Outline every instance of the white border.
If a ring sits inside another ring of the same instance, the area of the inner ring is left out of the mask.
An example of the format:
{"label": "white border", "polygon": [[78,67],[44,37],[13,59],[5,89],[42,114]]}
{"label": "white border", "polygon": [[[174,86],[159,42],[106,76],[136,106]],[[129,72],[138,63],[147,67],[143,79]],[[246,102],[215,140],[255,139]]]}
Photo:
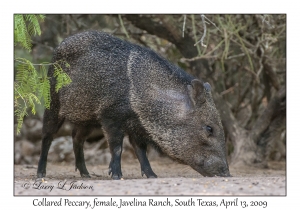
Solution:
{"label": "white border", "polygon": [[[138,14],[145,13],[205,13],[242,13],[287,13],[287,95],[288,99],[287,106],[287,157],[288,161],[287,168],[287,197],[253,197],[257,200],[268,200],[268,209],[273,209],[272,207],[282,208],[298,206],[299,176],[299,144],[299,110],[300,105],[299,102],[300,95],[298,91],[299,77],[299,47],[299,18],[296,1],[285,2],[279,1],[260,1],[262,0],[242,1],[238,0],[232,1],[217,0],[211,1],[193,1],[189,0],[181,1],[163,1],[159,0],[143,1],[139,0],[129,1],[61,1],[56,0],[48,1],[27,0],[23,1],[16,1],[1,2],[1,31],[0,35],[1,49],[1,80],[0,84],[1,98],[1,123],[0,127],[1,131],[1,149],[0,154],[1,180],[0,184],[1,204],[2,208],[6,209],[14,207],[31,208],[33,197],[13,197],[13,68],[13,14],[18,13],[37,13],[41,14],[48,13],[102,13],[106,14],[113,13],[134,13]],[[74,200],[82,200],[82,197],[70,197]],[[243,199],[250,201],[252,197],[240,197]],[[87,197],[83,199],[91,200],[95,197]],[[218,200],[222,197],[213,197],[212,199]],[[141,199],[149,199],[142,196]],[[51,199],[56,199],[56,197],[51,197]],[[210,197],[204,197],[206,200]],[[171,198],[175,200],[175,196]]]}

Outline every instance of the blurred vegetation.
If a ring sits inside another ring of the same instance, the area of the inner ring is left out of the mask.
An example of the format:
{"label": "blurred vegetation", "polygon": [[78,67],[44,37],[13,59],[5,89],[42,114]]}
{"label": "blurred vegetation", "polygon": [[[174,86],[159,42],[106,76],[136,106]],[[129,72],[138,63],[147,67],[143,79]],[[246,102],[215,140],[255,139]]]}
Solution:
{"label": "blurred vegetation", "polygon": [[[210,83],[213,89],[216,105],[220,113],[226,136],[231,164],[259,164],[265,167],[268,160],[285,160],[286,126],[286,14],[280,14],[245,14],[230,15],[220,14],[198,15],[189,14],[165,15],[93,15],[68,14],[70,15],[47,15],[41,26],[41,36],[33,36],[31,58],[34,63],[49,62],[54,48],[65,38],[73,34],[87,30],[97,30],[104,31],[134,43],[149,47],[179,66],[191,74]],[[16,48],[15,53],[19,54],[22,49]]]}

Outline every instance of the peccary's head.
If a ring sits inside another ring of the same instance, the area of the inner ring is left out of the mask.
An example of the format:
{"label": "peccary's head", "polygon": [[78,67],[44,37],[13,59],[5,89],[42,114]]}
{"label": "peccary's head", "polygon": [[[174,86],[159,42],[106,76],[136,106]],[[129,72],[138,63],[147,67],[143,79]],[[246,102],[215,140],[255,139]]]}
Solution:
{"label": "peccary's head", "polygon": [[230,176],[226,156],[225,139],[220,117],[213,101],[210,85],[192,77],[179,68],[171,64],[154,53],[143,50],[131,52],[127,66],[127,73],[130,80],[130,89],[129,94],[131,107],[138,117],[140,122],[157,146],[172,158],[190,166],[204,176]]}
{"label": "peccary's head", "polygon": [[188,87],[187,87],[190,100],[190,107],[185,119],[189,121],[186,129],[185,135],[187,137],[181,144],[181,148],[177,150],[178,159],[187,164],[204,176],[231,176],[229,170],[226,156],[225,139],[220,117],[213,101],[211,93],[211,87],[208,83],[204,83],[200,80],[194,79]]}

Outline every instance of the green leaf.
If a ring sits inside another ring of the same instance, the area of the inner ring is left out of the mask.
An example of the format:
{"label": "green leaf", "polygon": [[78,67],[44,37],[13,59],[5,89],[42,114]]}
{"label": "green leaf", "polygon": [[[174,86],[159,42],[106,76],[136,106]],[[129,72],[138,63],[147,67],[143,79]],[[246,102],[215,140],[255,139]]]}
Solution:
{"label": "green leaf", "polygon": [[[53,65],[54,69],[54,73],[53,75],[56,79],[55,91],[59,91],[63,87],[71,83],[70,77],[63,71],[62,66],[69,69],[70,65],[66,62],[62,61],[58,61],[53,64],[46,63],[38,64],[33,64],[28,60],[24,58],[16,58],[15,61],[17,62],[14,86],[14,97],[15,115],[17,118],[17,133],[19,133],[23,122],[23,118],[28,115],[27,110],[30,109],[32,114],[36,114],[36,105],[41,104],[41,100],[44,104],[44,108],[50,109],[51,100],[50,87],[50,81],[48,77],[48,72],[45,66]],[[31,41],[31,36],[39,35],[41,34],[41,30],[39,22],[44,20],[45,16],[43,15],[33,15],[29,14],[27,15],[14,15],[14,45],[20,45],[27,50],[30,51],[32,46]],[[38,70],[34,67],[37,65],[40,67]]]}
{"label": "green leaf", "polygon": [[41,31],[39,22],[44,20],[45,16],[41,15],[35,15],[29,14],[31,15],[14,15],[14,43],[15,45],[19,44],[24,48],[29,51],[31,51],[32,44],[31,43],[31,36],[40,35],[41,35]]}
{"label": "green leaf", "polygon": [[[56,77],[56,82],[55,91],[57,92],[63,87],[71,83],[71,81],[70,77],[66,74],[58,63],[54,64],[54,71],[53,76]],[[65,62],[63,62],[63,65],[67,67],[69,66],[69,64]]]}

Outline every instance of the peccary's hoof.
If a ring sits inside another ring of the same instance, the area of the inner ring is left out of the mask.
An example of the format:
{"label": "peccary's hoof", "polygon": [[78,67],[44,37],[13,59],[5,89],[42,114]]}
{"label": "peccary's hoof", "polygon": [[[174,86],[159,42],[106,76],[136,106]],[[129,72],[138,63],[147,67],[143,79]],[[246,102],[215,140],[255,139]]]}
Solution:
{"label": "peccary's hoof", "polygon": [[146,175],[147,178],[157,178],[157,176],[153,171],[149,172],[149,170],[146,174],[143,170],[142,172],[142,176],[145,175]]}
{"label": "peccary's hoof", "polygon": [[147,176],[147,178],[157,178],[157,175],[150,175],[152,176]]}
{"label": "peccary's hoof", "polygon": [[116,175],[112,175],[112,179],[115,180],[119,180],[123,177],[122,176],[115,174]]}
{"label": "peccary's hoof", "polygon": [[46,176],[46,172],[38,172],[37,174],[37,178],[44,178]]}
{"label": "peccary's hoof", "polygon": [[37,178],[36,177],[35,182],[45,182],[46,180],[46,178],[42,177],[44,178]]}
{"label": "peccary's hoof", "polygon": [[[122,173],[116,173],[115,175],[113,172],[111,178],[114,180],[120,180],[122,177]],[[110,172],[109,175],[111,174]]]}
{"label": "peccary's hoof", "polygon": [[108,174],[112,176],[110,177],[114,180],[120,180],[122,178],[122,174],[121,170],[115,169],[113,170],[110,166]]}
{"label": "peccary's hoof", "polygon": [[90,178],[92,177],[88,174],[81,174],[81,177],[84,178]]}

